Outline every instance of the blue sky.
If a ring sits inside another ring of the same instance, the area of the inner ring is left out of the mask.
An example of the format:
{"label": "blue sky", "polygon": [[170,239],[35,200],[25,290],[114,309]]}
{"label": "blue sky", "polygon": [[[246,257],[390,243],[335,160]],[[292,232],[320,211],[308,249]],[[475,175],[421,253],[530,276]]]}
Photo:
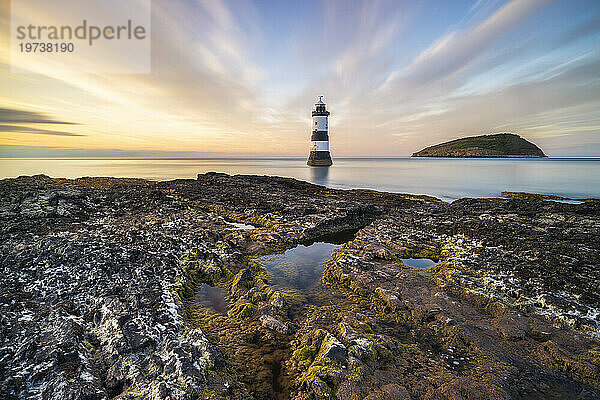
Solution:
{"label": "blue sky", "polygon": [[[600,1],[494,0],[458,1],[279,1],[155,0],[152,4],[152,73],[147,75],[97,75],[66,77],[54,71],[37,70],[27,79],[10,74],[5,50],[2,58],[0,107],[10,112],[20,112],[71,124],[23,123],[19,132],[11,121],[0,121],[5,128],[0,134],[0,155],[8,155],[11,149],[51,154],[54,149],[83,149],[105,155],[113,148],[117,154],[154,151],[272,155],[305,155],[310,137],[310,110],[317,95],[324,95],[331,111],[331,147],[334,155],[404,156],[431,144],[463,136],[511,131],[530,139],[554,156],[599,156],[600,152]],[[3,8],[4,25],[9,13]]]}

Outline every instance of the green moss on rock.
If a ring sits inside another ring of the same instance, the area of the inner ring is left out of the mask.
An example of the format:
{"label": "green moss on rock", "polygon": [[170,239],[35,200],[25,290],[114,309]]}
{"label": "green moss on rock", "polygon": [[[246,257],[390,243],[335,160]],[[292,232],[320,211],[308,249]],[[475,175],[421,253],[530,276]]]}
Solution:
{"label": "green moss on rock", "polygon": [[232,317],[244,319],[249,318],[253,316],[255,311],[256,311],[256,307],[251,303],[239,303],[234,305],[228,313],[229,316]]}

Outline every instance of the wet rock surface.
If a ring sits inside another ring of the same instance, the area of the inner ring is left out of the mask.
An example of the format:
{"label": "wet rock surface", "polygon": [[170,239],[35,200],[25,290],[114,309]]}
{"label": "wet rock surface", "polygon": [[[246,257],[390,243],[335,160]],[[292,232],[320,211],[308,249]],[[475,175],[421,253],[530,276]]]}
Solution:
{"label": "wet rock surface", "polygon": [[[579,204],[552,203],[538,199],[464,199],[448,204],[429,197],[356,190],[334,190],[286,178],[208,173],[195,179],[164,182],[109,178],[53,179],[43,176],[0,180],[0,256],[3,272],[0,278],[0,398],[89,399],[130,398],[337,399],[595,399],[600,398],[600,202],[592,200]],[[333,253],[325,268],[320,301],[308,301],[302,292],[274,287],[259,257],[318,240],[330,234],[359,231]],[[195,300],[203,283],[226,293],[227,311],[219,312]],[[440,263],[424,271],[401,263],[406,258],[428,258]],[[255,229],[238,229],[225,221],[251,224]]]}

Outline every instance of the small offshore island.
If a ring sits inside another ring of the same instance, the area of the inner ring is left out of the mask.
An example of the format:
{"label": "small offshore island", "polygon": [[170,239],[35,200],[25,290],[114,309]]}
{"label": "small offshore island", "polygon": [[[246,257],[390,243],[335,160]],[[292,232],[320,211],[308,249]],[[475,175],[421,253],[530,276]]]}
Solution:
{"label": "small offshore island", "polygon": [[443,157],[466,158],[515,158],[519,157],[534,158],[538,158],[547,157],[539,147],[515,134],[508,133],[495,134],[476,136],[457,139],[428,147],[413,154],[412,157]]}
{"label": "small offshore island", "polygon": [[[600,399],[600,201],[591,198],[572,205],[521,193],[505,193],[505,198],[461,199],[448,204],[433,197],[362,190],[336,190],[288,178],[210,173],[194,178],[160,182],[137,179],[113,178],[54,179],[41,175],[0,180],[0,250],[3,272],[0,276],[0,398],[85,399],[368,399]],[[306,266],[298,268],[292,257],[279,266],[277,277],[271,271],[278,258],[296,248],[306,252],[315,244],[330,251],[311,288],[287,287],[280,282],[308,282]]]}

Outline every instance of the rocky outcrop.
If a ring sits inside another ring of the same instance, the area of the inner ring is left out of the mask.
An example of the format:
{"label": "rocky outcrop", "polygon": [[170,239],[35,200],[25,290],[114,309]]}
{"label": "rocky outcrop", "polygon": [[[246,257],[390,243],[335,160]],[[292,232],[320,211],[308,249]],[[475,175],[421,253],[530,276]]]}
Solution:
{"label": "rocky outcrop", "polygon": [[[1,247],[3,269],[0,300],[2,325],[1,360],[1,397],[59,399],[131,397],[141,395],[157,398],[187,398],[193,393],[201,393],[212,385],[209,372],[219,367],[218,351],[200,331],[186,331],[177,303],[177,289],[185,276],[179,257],[185,249],[193,247],[216,259],[223,259],[210,239],[197,235],[202,226],[211,224],[205,213],[187,209],[164,193],[139,185],[108,191],[89,189],[55,188],[56,182],[41,178],[29,184],[18,181],[1,181],[3,215],[12,214],[3,220]],[[220,378],[227,382],[227,373]]]}
{"label": "rocky outcrop", "polygon": [[[551,202],[529,196],[506,199],[464,199],[448,204],[429,197],[356,190],[334,190],[286,178],[205,174],[196,179],[159,182],[132,179],[90,178],[71,180],[34,176],[0,181],[0,368],[0,397],[9,399],[118,398],[346,399],[413,398],[599,398],[600,383],[599,299],[600,271],[600,202],[592,200],[577,204]],[[268,273],[255,258],[325,238],[334,232],[359,231],[334,253],[324,270],[322,298],[309,300],[301,293],[273,286]],[[217,287],[227,295],[228,311],[219,312],[194,301],[201,284]],[[402,259],[421,257],[440,261],[433,269],[422,270],[402,264]],[[256,229],[236,229],[224,220],[251,223]]]}
{"label": "rocky outcrop", "polygon": [[476,136],[458,139],[427,147],[413,154],[412,157],[442,157],[465,158],[486,158],[519,157],[546,157],[542,150],[534,144],[526,140],[515,134],[509,133],[496,134]]}

